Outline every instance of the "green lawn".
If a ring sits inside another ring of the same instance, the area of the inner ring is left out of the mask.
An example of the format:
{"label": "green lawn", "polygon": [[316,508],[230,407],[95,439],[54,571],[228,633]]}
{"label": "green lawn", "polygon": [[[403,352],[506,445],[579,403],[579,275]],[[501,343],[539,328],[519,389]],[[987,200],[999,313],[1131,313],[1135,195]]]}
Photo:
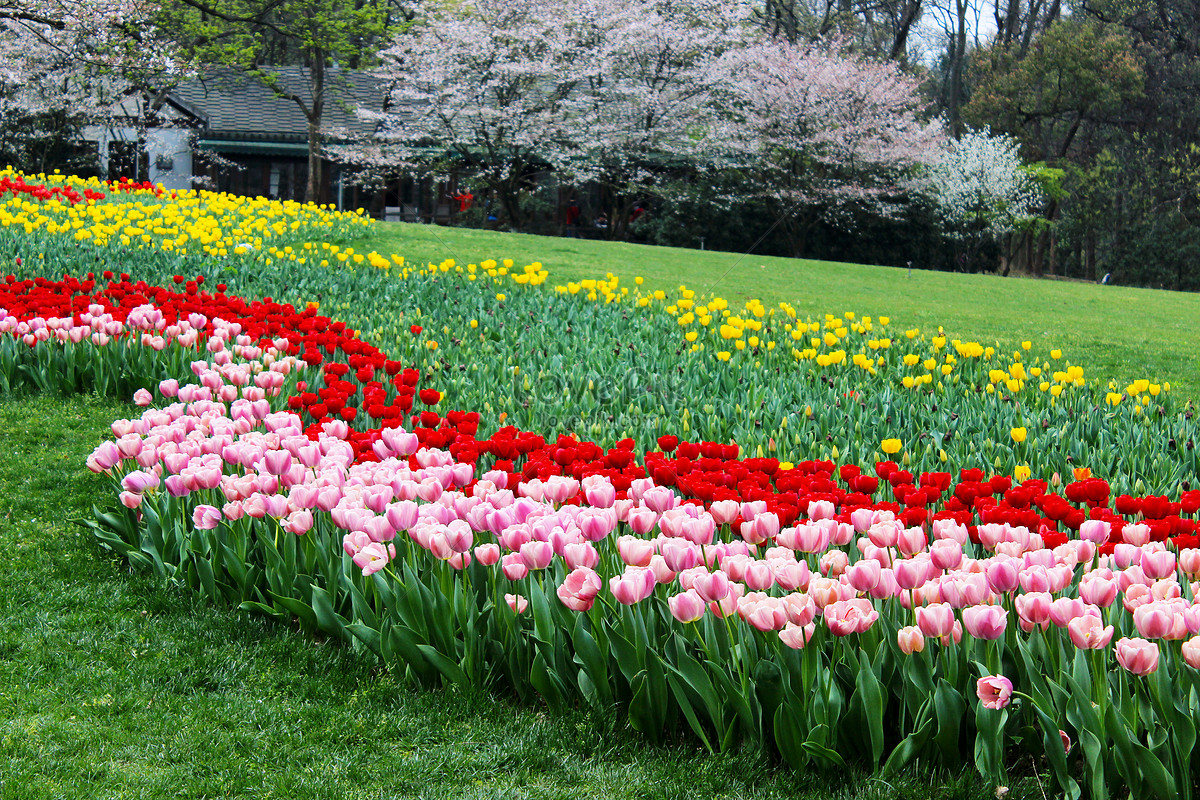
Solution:
{"label": "green lawn", "polygon": [[739,304],[752,296],[770,304],[786,300],[806,315],[852,312],[862,315],[891,316],[893,330],[944,328],[951,337],[1017,347],[1022,340],[1062,350],[1071,363],[1084,365],[1088,377],[1126,382],[1140,377],[1170,382],[1179,397],[1200,398],[1200,312],[1200,295],[1059,281],[956,274],[894,268],[494,232],[403,223],[378,223],[371,237],[354,243],[357,249],[399,254],[419,263],[453,258],[460,263],[511,257],[518,265],[540,260],[556,283],[613,273],[631,286],[634,276],[643,276],[650,287],[672,289],[682,284],[701,292],[713,292]]}
{"label": "green lawn", "polygon": [[[863,774],[789,774],[757,751],[707,756],[691,740],[650,748],[618,720],[596,721],[581,714],[553,715],[484,695],[419,691],[378,670],[370,659],[241,612],[198,605],[181,589],[156,585],[101,551],[81,524],[95,503],[113,504],[103,480],[83,470],[83,460],[114,420],[137,412],[131,405],[92,398],[0,398],[0,569],[0,799],[11,800],[50,798],[603,798],[945,798],[993,796],[969,771],[954,775],[919,773],[886,779]],[[1010,797],[1041,797],[1035,777],[1018,781]]]}

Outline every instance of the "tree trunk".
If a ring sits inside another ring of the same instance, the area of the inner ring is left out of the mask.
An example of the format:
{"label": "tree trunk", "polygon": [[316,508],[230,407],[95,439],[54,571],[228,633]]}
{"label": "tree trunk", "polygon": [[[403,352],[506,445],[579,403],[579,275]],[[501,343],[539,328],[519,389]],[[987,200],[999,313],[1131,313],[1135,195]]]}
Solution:
{"label": "tree trunk", "polygon": [[308,173],[305,194],[305,202],[318,203],[322,183],[321,179],[322,165],[320,142],[320,128],[323,112],[325,89],[325,68],[323,51],[318,50],[314,55],[311,66],[313,97],[311,108],[307,114]]}
{"label": "tree trunk", "polygon": [[965,63],[966,39],[966,15],[968,8],[967,0],[956,0],[956,32],[954,37],[950,78],[949,109],[951,134],[957,139],[962,133],[960,113],[963,100],[963,71]]}
{"label": "tree trunk", "polygon": [[1096,259],[1096,237],[1094,231],[1088,230],[1085,236],[1084,243],[1084,272],[1086,277],[1094,282],[1097,280]]}

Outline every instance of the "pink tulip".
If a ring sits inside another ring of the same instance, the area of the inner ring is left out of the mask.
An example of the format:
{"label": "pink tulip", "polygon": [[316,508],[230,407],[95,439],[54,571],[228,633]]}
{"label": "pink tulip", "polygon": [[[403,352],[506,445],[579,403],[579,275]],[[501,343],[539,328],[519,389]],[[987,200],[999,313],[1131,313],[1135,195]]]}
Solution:
{"label": "pink tulip", "polygon": [[998,675],[980,677],[977,682],[977,695],[985,709],[998,710],[1005,708],[1009,704],[1013,690],[1013,685],[1006,677]]}
{"label": "pink tulip", "polygon": [[922,652],[925,648],[925,639],[919,627],[915,626],[907,626],[899,629],[897,636],[898,645],[902,652],[909,656],[915,652]]}
{"label": "pink tulip", "polygon": [[224,504],[222,508],[222,513],[225,518],[231,521],[235,521],[245,516],[245,510],[240,501],[231,501]]}
{"label": "pink tulip", "polygon": [[210,505],[198,505],[194,510],[192,516],[193,526],[199,530],[211,530],[216,528],[222,520],[222,516],[220,510]]}
{"label": "pink tulip", "polygon": [[710,545],[715,537],[716,523],[711,514],[703,514],[696,518],[689,518],[684,520],[682,534],[683,538],[695,545]]}
{"label": "pink tulip", "polygon": [[1005,594],[1013,592],[1019,584],[1019,562],[1014,559],[1002,556],[997,556],[988,560],[985,569],[986,579],[992,591],[998,594]]}
{"label": "pink tulip", "polygon": [[1074,598],[1057,598],[1050,603],[1050,621],[1057,627],[1066,627],[1072,619],[1082,616],[1099,616],[1099,611],[1088,606],[1082,599]]}
{"label": "pink tulip", "polygon": [[779,559],[774,559],[769,562],[775,578],[776,583],[786,590],[791,591],[798,589],[806,589],[811,578],[810,568],[806,562],[786,561]]}
{"label": "pink tulip", "polygon": [[856,591],[863,593],[867,593],[877,585],[880,579],[881,567],[878,561],[867,559],[863,559],[848,568],[845,572],[846,578]]}
{"label": "pink tulip", "polygon": [[1123,637],[1115,643],[1116,658],[1119,664],[1132,674],[1144,677],[1156,671],[1159,663],[1159,649],[1157,644],[1138,638]]}
{"label": "pink tulip", "polygon": [[744,616],[748,624],[761,632],[782,630],[788,622],[786,609],[782,601],[778,598],[769,597],[753,604],[748,613],[743,613],[744,609],[739,606],[738,613]]}
{"label": "pink tulip", "polygon": [[478,544],[474,549],[474,554],[477,561],[485,567],[489,567],[495,565],[500,559],[500,550],[498,545],[494,543]]}
{"label": "pink tulip", "polygon": [[1160,602],[1156,601],[1139,607],[1133,613],[1135,626],[1140,635],[1148,639],[1157,639],[1166,637],[1171,631],[1173,624],[1173,613]]}
{"label": "pink tulip", "polygon": [[818,565],[821,574],[830,578],[835,578],[840,576],[844,572],[848,565],[849,559],[847,554],[841,550],[832,550],[823,554],[820,559]]}
{"label": "pink tulip", "polygon": [[961,545],[965,545],[969,540],[969,533],[967,527],[949,519],[935,520],[932,524],[932,535],[935,540],[951,540],[956,541]]}
{"label": "pink tulip", "polygon": [[[115,442],[107,441],[97,446],[86,462],[88,469],[96,473],[109,471],[114,465],[120,462],[122,454]],[[140,436],[138,440],[140,450]]]}
{"label": "pink tulip", "polygon": [[963,609],[962,620],[964,627],[971,636],[978,639],[992,640],[1000,638],[1004,634],[1007,623],[1007,611],[999,606],[983,605],[975,605]]}
{"label": "pink tulip", "polygon": [[627,535],[618,538],[618,552],[623,562],[629,566],[644,567],[648,566],[655,550],[653,542]]}
{"label": "pink tulip", "polygon": [[679,499],[669,487],[661,486],[652,486],[643,493],[642,498],[642,502],[649,508],[657,513],[661,513],[678,505]]}
{"label": "pink tulip", "polygon": [[606,479],[602,482],[595,482],[585,489],[585,496],[589,505],[595,508],[610,508],[614,505],[616,498],[616,489]]}
{"label": "pink tulip", "polygon": [[675,571],[670,570],[662,556],[657,554],[652,557],[648,567],[653,573],[658,584],[665,584],[673,582],[676,576]]}
{"label": "pink tulip", "polygon": [[1125,590],[1123,597],[1123,605],[1128,612],[1132,613],[1140,606],[1153,601],[1155,599],[1149,586],[1139,583],[1129,585]]}
{"label": "pink tulip", "polygon": [[1108,608],[1117,598],[1117,583],[1115,578],[1105,578],[1090,571],[1079,583],[1079,595],[1081,600],[1101,608]]}
{"label": "pink tulip", "polygon": [[790,593],[783,598],[784,608],[789,621],[794,625],[805,626],[812,622],[817,612],[817,607],[811,598],[805,594],[799,593]]}
{"label": "pink tulip", "polygon": [[1182,654],[1185,661],[1192,669],[1200,670],[1200,636],[1194,636],[1182,644]]}
{"label": "pink tulip", "polygon": [[844,636],[854,633],[861,633],[869,629],[879,615],[869,600],[859,598],[852,600],[839,601],[828,606],[823,611],[823,615],[828,628],[835,636]]}
{"label": "pink tulip", "polygon": [[691,568],[699,564],[700,554],[699,549],[689,541],[676,539],[669,539],[662,542],[660,547],[661,553],[668,567],[677,572]]}
{"label": "pink tulip", "polygon": [[802,626],[789,622],[779,633],[780,640],[788,647],[794,649],[802,649],[808,644],[815,632],[815,624],[811,622]]}
{"label": "pink tulip", "polygon": [[825,500],[814,500],[809,502],[807,510],[807,516],[812,520],[831,519],[836,516],[836,508],[833,502]]}
{"label": "pink tulip", "polygon": [[1155,580],[1166,578],[1175,574],[1176,568],[1176,553],[1166,550],[1147,552],[1143,550],[1141,561],[1141,567],[1147,577]]}
{"label": "pink tulip", "polygon": [[866,532],[874,522],[875,511],[870,508],[864,507],[853,510],[851,513],[851,523],[855,532],[861,534]]}
{"label": "pink tulip", "polygon": [[890,548],[895,546],[899,532],[904,529],[898,523],[893,520],[875,523],[868,529],[867,534],[872,544],[878,547],[885,548]]}
{"label": "pink tulip", "polygon": [[[820,610],[842,599],[842,588],[838,581],[827,578],[814,578],[809,582],[808,593]],[[852,587],[846,588],[852,592]]]}
{"label": "pink tulip", "polygon": [[562,584],[557,588],[556,592],[561,602],[572,610],[584,612],[590,609],[594,603],[594,599],[601,589],[603,585],[601,578],[594,570],[584,567],[575,569],[567,575]]}
{"label": "pink tulip", "polygon": [[280,521],[281,526],[285,531],[298,535],[302,535],[308,532],[313,527],[314,519],[312,512],[307,509],[298,509],[289,514]]}
{"label": "pink tulip", "polygon": [[615,599],[625,605],[633,605],[647,598],[652,594],[656,584],[655,576],[651,570],[643,567],[629,566],[622,575],[610,577],[609,588]]}
{"label": "pink tulip", "polygon": [[883,568],[880,573],[880,580],[869,592],[872,598],[883,600],[895,597],[900,593],[900,587],[896,580],[894,570],[890,568]]}
{"label": "pink tulip", "polygon": [[129,492],[141,493],[149,490],[158,488],[161,482],[159,477],[155,472],[142,470],[129,473],[121,481],[122,488]]}
{"label": "pink tulip", "polygon": [[677,594],[668,598],[668,604],[671,614],[679,621],[686,624],[697,621],[704,615],[706,608],[705,602],[696,591],[691,589],[683,593]]}
{"label": "pink tulip", "polygon": [[634,533],[643,536],[649,534],[653,529],[658,519],[658,514],[649,508],[643,507],[634,507],[628,513],[627,524]]}
{"label": "pink tulip", "polygon": [[722,571],[700,574],[694,579],[693,586],[701,598],[707,602],[717,602],[722,600],[728,595],[730,588],[730,582],[728,576]]}
{"label": "pink tulip", "polygon": [[718,601],[709,602],[709,609],[713,614],[719,618],[725,618],[737,614],[739,605],[744,589],[741,584],[729,584],[728,589],[728,593]]}
{"label": "pink tulip", "polygon": [[953,539],[937,539],[930,547],[930,555],[932,563],[940,570],[950,570],[957,569],[961,563],[963,556],[962,545]]}
{"label": "pink tulip", "polygon": [[579,525],[583,536],[590,542],[597,542],[604,539],[615,530],[618,520],[615,512],[609,508],[603,509],[585,509],[580,512]]}
{"label": "pink tulip", "polygon": [[907,558],[894,563],[893,572],[897,583],[901,589],[910,590],[925,583],[929,572],[930,562],[923,558]]}
{"label": "pink tulip", "polygon": [[919,527],[911,527],[913,528],[901,529],[898,534],[896,546],[903,555],[907,556],[911,556],[924,551],[928,544],[926,536],[923,529]]}
{"label": "pink tulip", "polygon": [[451,551],[455,553],[464,553],[470,551],[473,545],[473,532],[467,523],[459,519],[454,519],[447,524],[445,533],[446,541]]}
{"label": "pink tulip", "polygon": [[758,515],[754,520],[755,539],[758,544],[772,539],[779,534],[780,527],[780,522],[777,514],[773,512],[767,512]]}
{"label": "pink tulip", "polygon": [[533,540],[520,545],[519,555],[529,570],[534,571],[546,568],[551,562],[554,556],[553,548],[549,543]]}
{"label": "pink tulip", "polygon": [[922,607],[916,607],[915,612],[918,626],[924,635],[928,637],[943,637],[948,635],[952,632],[955,621],[954,608],[948,603],[936,603]]}
{"label": "pink tulip", "polygon": [[1051,594],[1044,592],[1036,592],[1019,595],[1014,600],[1016,610],[1021,620],[1031,626],[1036,625],[1045,630],[1050,620],[1050,607],[1053,599]]}
{"label": "pink tulip", "polygon": [[1188,548],[1180,551],[1178,555],[1179,568],[1190,577],[1196,577],[1200,572],[1200,549],[1192,548]]}
{"label": "pink tulip", "polygon": [[562,548],[562,557],[568,568],[573,570],[582,567],[594,569],[600,561],[600,554],[590,542],[566,543]]}
{"label": "pink tulip", "polygon": [[394,553],[394,548],[390,550],[380,543],[370,542],[353,556],[354,563],[361,568],[364,577],[379,571],[385,567]]}
{"label": "pink tulip", "polygon": [[525,612],[528,607],[528,599],[520,595],[505,593],[504,597],[507,604],[514,613],[520,614]]}
{"label": "pink tulip", "polygon": [[[1138,546],[1146,545],[1149,541],[1151,532],[1149,526],[1144,524],[1136,523],[1134,524],[1126,524],[1122,529],[1122,537],[1126,543]],[[1154,665],[1157,666],[1157,660]]]}
{"label": "pink tulip", "polygon": [[734,500],[722,500],[711,504],[709,511],[715,522],[719,525],[729,524],[739,516],[740,512],[740,504]]}
{"label": "pink tulip", "polygon": [[1108,541],[1111,529],[1110,524],[1101,520],[1086,520],[1079,526],[1079,535],[1081,539],[1097,545],[1103,544]]}
{"label": "pink tulip", "polygon": [[394,539],[396,535],[396,531],[394,530],[386,517],[370,516],[363,524],[363,529],[368,535],[371,540],[377,542],[388,542]]}
{"label": "pink tulip", "polygon": [[503,572],[506,578],[511,581],[516,581],[523,578],[528,574],[529,568],[522,558],[520,553],[510,553],[502,557],[501,563]]}
{"label": "pink tulip", "polygon": [[1182,589],[1176,578],[1172,577],[1155,581],[1150,587],[1152,598],[1159,600],[1169,600],[1181,597]]}

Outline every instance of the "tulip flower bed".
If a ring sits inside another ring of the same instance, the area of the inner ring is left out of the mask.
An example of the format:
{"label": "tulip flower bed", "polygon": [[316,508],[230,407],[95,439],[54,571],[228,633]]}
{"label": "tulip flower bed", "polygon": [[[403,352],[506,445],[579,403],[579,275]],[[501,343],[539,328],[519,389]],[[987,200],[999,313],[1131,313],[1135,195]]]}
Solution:
{"label": "tulip flower bed", "polygon": [[[139,419],[119,420],[88,466],[112,476],[121,507],[97,514],[96,536],[132,562],[220,603],[243,607],[343,640],[421,683],[500,686],[551,705],[625,710],[632,726],[653,740],[683,726],[712,751],[758,742],[795,767],[863,762],[893,770],[915,760],[952,766],[969,761],[997,780],[1015,748],[1037,753],[1066,793],[1190,796],[1199,708],[1195,669],[1200,667],[1200,547],[1192,409],[1175,409],[1167,387],[1136,380],[1120,390],[1086,383],[1081,369],[1020,350],[1004,358],[980,344],[886,332],[890,321],[832,317],[812,322],[750,304],[735,316],[716,298],[655,298],[608,279],[546,290],[544,269],[487,263],[414,269],[391,257],[352,272],[287,258],[288,269],[178,271],[182,255],[142,249],[127,272],[48,279],[24,263],[0,287],[0,390],[99,391],[135,397],[146,409]],[[248,289],[270,290],[260,301],[243,299]]]}

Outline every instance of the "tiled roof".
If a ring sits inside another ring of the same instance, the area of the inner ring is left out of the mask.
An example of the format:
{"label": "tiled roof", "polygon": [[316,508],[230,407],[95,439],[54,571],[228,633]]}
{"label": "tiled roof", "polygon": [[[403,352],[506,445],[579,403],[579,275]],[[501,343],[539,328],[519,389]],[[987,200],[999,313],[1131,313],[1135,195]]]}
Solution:
{"label": "tiled roof", "polygon": [[[181,84],[172,93],[175,99],[197,113],[204,125],[204,138],[282,142],[305,141],[307,137],[306,118],[295,101],[278,97],[273,90],[254,77],[229,69],[214,69],[197,78]],[[325,78],[326,98],[321,128],[335,135],[341,129],[355,135],[370,135],[375,131],[376,122],[358,119],[356,108],[379,110],[383,105],[384,93],[377,80],[365,73],[328,67]],[[275,67],[268,70],[278,76],[278,89],[311,100],[311,90],[308,67]]]}

